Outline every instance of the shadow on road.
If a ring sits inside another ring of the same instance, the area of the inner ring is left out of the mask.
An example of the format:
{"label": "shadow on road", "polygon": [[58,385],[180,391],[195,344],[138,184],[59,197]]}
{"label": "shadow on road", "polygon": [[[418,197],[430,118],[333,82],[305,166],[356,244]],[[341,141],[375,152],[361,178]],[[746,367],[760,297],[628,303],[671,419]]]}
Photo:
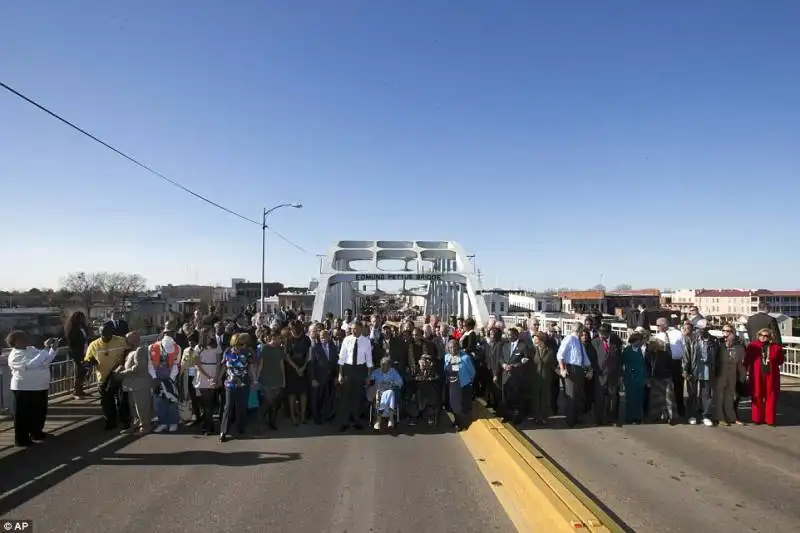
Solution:
{"label": "shadow on road", "polygon": [[97,463],[105,465],[124,466],[128,465],[133,466],[223,466],[234,467],[255,466],[295,461],[302,458],[302,454],[296,453],[254,452],[247,451],[226,453],[211,451],[182,451],[184,452],[166,453],[136,454],[130,453],[118,453],[108,456],[101,457]]}
{"label": "shadow on road", "polygon": [[0,459],[0,517],[12,510],[78,472],[96,460],[98,456],[114,453],[134,441],[136,437],[122,437],[94,453],[88,451],[109,441],[116,434],[103,431],[103,421],[97,420],[51,438],[30,448],[23,449]]}

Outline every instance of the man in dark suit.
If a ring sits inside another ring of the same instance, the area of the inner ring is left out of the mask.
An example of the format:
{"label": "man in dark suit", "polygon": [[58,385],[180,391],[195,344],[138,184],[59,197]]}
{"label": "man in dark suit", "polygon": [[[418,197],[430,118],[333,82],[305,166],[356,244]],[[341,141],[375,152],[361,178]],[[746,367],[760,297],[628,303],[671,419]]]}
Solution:
{"label": "man in dark suit", "polygon": [[129,332],[129,327],[127,323],[124,319],[122,313],[118,311],[113,312],[111,322],[113,323],[114,333],[115,336],[119,336],[124,338]]}
{"label": "man in dark suit", "polygon": [[311,409],[315,424],[320,425],[333,419],[335,412],[334,408],[335,390],[335,379],[338,372],[338,364],[339,350],[330,338],[330,333],[322,329],[319,342],[312,344],[309,375],[312,381]]}
{"label": "man in dark suit", "polygon": [[758,331],[765,328],[771,331],[773,336],[774,342],[778,344],[782,344],[782,339],[776,318],[768,314],[770,309],[766,303],[760,303],[758,307],[758,312],[752,315],[748,318],[746,326],[748,337],[750,342],[757,340]]}
{"label": "man in dark suit", "polygon": [[619,386],[621,378],[621,358],[623,346],[621,338],[613,332],[610,324],[602,324],[598,329],[598,336],[591,341],[598,357],[593,363],[594,379],[594,414],[597,425],[604,425],[608,420],[609,416],[612,423],[619,426]]}

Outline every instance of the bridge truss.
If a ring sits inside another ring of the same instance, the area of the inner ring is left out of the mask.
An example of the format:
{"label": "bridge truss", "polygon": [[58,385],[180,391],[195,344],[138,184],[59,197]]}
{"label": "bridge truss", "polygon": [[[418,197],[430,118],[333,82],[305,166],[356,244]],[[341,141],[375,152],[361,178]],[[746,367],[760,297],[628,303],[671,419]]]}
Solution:
{"label": "bridge truss", "polygon": [[[346,308],[358,313],[360,300],[365,296],[394,294],[407,300],[410,305],[419,305],[426,314],[435,314],[443,317],[452,316],[472,316],[479,326],[487,323],[489,319],[488,309],[483,298],[477,294],[479,288],[474,269],[463,249],[454,241],[371,241],[348,240],[337,242],[324,259],[311,319],[322,320],[328,311],[340,317]],[[405,265],[401,267],[386,267],[388,263]],[[391,289],[387,286],[400,284],[400,289]],[[416,280],[419,284],[411,286]]]}

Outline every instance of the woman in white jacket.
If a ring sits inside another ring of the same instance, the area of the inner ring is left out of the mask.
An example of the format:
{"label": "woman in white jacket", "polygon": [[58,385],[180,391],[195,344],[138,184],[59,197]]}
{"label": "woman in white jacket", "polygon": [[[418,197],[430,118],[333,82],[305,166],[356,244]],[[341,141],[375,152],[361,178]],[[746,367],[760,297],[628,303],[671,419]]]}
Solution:
{"label": "woman in white jacket", "polygon": [[44,429],[46,417],[51,376],[49,367],[57,353],[55,349],[56,339],[49,339],[44,343],[45,348],[40,350],[30,345],[27,333],[18,330],[10,333],[6,338],[6,344],[12,348],[8,358],[8,365],[12,372],[11,389],[15,397],[15,445],[23,447],[31,446],[35,440],[43,440],[46,436]]}

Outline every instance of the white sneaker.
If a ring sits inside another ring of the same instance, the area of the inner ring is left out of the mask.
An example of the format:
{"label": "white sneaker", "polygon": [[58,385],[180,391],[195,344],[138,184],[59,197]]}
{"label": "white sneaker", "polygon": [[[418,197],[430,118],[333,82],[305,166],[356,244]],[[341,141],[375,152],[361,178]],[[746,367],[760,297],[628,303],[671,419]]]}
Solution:
{"label": "white sneaker", "polygon": [[154,433],[162,433],[168,429],[168,426],[164,424],[160,424],[154,429]]}
{"label": "white sneaker", "polygon": [[704,418],[703,420],[703,424],[708,427],[709,427],[713,426],[713,422],[708,418]]}
{"label": "white sneaker", "polygon": [[697,420],[696,417],[691,417],[689,420],[689,424],[691,425],[695,425],[697,424]]}
{"label": "white sneaker", "polygon": [[390,418],[387,423],[387,427],[389,428],[393,428],[394,426],[394,420]]}
{"label": "white sneaker", "polygon": [[381,429],[381,425],[380,421],[376,421],[373,426],[374,430],[378,431]]}
{"label": "white sneaker", "polygon": [[177,432],[178,428],[178,426],[177,424],[173,424],[169,426],[169,432]]}

